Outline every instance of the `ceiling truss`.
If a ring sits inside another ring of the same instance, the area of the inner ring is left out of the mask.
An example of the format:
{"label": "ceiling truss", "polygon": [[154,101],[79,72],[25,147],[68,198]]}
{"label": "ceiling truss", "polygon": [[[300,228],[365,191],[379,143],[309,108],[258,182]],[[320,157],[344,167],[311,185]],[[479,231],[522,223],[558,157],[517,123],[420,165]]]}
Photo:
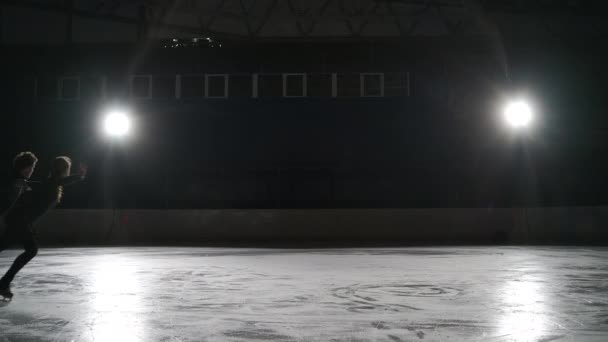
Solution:
{"label": "ceiling truss", "polygon": [[[202,35],[225,38],[257,39],[275,37],[304,38],[327,37],[360,38],[368,37],[425,35],[429,22],[433,23],[434,34],[485,34],[480,22],[480,10],[484,15],[522,15],[533,17],[554,36],[556,31],[547,18],[583,16],[599,17],[602,13],[596,2],[579,0],[374,0],[149,0],[0,0],[0,4],[68,14],[68,31],[74,16],[127,24],[137,25],[139,37],[144,40],[152,30],[162,30],[188,35]],[[596,33],[606,34],[599,19],[588,24]]]}

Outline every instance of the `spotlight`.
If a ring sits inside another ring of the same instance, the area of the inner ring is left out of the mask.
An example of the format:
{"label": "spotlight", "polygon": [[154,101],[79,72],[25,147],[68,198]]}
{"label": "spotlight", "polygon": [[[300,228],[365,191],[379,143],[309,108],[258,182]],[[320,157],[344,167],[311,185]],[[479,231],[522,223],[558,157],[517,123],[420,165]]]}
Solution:
{"label": "spotlight", "polygon": [[522,100],[515,100],[515,101],[508,102],[504,109],[504,117],[507,123],[511,125],[514,128],[523,128],[528,127],[531,123],[533,119],[533,113],[532,109],[529,104]]}
{"label": "spotlight", "polygon": [[116,137],[120,137],[124,136],[128,134],[131,127],[130,119],[125,111],[117,110],[112,110],[107,113],[104,120],[104,127],[105,133],[111,136]]}

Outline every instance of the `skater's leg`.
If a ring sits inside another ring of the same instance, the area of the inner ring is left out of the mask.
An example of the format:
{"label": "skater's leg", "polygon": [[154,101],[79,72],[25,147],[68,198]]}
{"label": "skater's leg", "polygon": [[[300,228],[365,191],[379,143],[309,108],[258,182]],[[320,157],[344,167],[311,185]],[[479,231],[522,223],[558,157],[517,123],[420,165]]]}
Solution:
{"label": "skater's leg", "polygon": [[34,235],[31,231],[30,227],[25,227],[23,233],[21,240],[25,251],[16,258],[12,265],[6,273],[0,280],[0,289],[4,288],[8,288],[17,273],[31,260],[37,255],[38,249],[37,243]]}

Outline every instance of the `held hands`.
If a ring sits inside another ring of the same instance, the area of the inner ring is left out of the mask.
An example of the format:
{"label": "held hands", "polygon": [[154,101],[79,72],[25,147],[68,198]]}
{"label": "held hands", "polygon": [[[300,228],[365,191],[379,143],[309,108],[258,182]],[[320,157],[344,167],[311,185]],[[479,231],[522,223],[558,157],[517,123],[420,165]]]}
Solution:
{"label": "held hands", "polygon": [[84,179],[86,176],[88,169],[88,165],[86,163],[82,162],[80,162],[79,165],[79,172],[78,174]]}

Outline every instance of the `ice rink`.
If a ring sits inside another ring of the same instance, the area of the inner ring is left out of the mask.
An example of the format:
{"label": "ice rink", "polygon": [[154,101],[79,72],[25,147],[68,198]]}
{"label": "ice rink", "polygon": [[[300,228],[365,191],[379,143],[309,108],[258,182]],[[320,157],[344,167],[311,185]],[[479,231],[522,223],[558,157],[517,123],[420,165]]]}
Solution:
{"label": "ice rink", "polygon": [[[13,284],[14,301],[0,304],[0,341],[359,341],[608,341],[608,248],[546,247],[439,247],[430,248],[328,249],[150,248],[41,249],[39,255],[18,275]],[[4,272],[18,252],[12,250],[0,254],[0,271]]]}

